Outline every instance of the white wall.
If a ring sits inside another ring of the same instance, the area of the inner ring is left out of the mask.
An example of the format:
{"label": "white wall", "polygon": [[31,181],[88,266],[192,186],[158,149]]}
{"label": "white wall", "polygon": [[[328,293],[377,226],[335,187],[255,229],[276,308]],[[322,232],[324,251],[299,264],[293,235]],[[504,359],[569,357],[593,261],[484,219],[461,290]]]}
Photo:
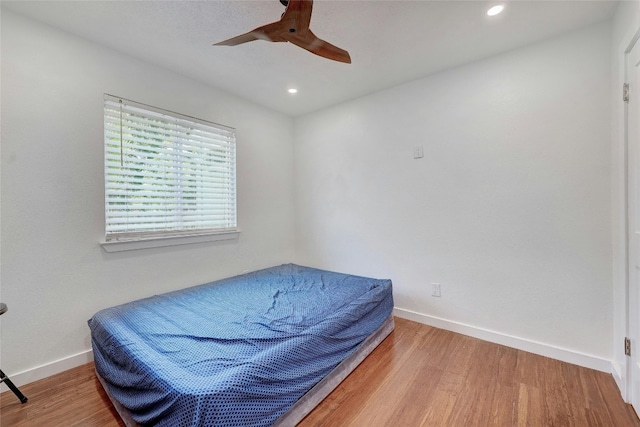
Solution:
{"label": "white wall", "polygon": [[[467,325],[467,330],[488,331],[516,342],[587,357],[582,363],[606,370],[612,355],[611,153],[610,144],[611,45],[609,24],[603,24],[442,73],[299,118],[295,120],[296,250],[298,263],[393,279],[395,304],[401,314],[446,326]],[[442,298],[431,298],[431,282],[442,284]],[[413,146],[424,145],[424,159],[413,160]]]}
{"label": "white wall", "polygon": [[624,59],[624,53],[636,32],[640,27],[640,1],[634,0],[620,2],[612,23],[612,167],[612,193],[613,279],[613,304],[614,308],[613,337],[613,374],[624,397],[627,391],[626,384],[627,359],[623,350],[623,339],[628,336],[627,325],[627,306],[626,265],[625,191],[626,169],[625,171],[624,104],[621,97],[622,85],[625,80]]}
{"label": "white wall", "polygon": [[[3,10],[2,14],[1,79],[1,160],[1,300],[9,305],[9,312],[2,316],[2,370],[9,375],[29,371],[14,378],[20,384],[76,363],[90,350],[90,336],[86,321],[99,309],[146,296],[230,276],[246,271],[292,261],[293,255],[293,142],[292,119],[164,70]],[[239,224],[242,230],[239,240],[116,253],[104,253],[99,244],[104,235],[103,133],[103,96],[104,92],[231,126],[237,128],[238,194]],[[34,369],[64,359],[48,368]]]}

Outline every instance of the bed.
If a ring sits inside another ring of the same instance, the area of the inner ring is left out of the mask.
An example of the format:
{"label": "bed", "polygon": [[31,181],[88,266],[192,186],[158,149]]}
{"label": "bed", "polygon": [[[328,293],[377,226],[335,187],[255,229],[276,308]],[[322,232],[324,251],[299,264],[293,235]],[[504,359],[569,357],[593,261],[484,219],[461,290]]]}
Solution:
{"label": "bed", "polygon": [[288,264],[140,300],[99,311],[89,321],[97,376],[126,425],[189,426],[294,426],[339,384],[393,329],[393,302],[391,281],[367,278]]}

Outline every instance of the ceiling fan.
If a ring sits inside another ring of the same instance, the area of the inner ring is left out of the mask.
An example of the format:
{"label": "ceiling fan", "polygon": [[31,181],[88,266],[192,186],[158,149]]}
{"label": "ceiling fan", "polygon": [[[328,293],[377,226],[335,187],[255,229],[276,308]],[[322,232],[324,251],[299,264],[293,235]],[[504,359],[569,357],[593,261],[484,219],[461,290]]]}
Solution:
{"label": "ceiling fan", "polygon": [[317,37],[309,28],[313,4],[313,0],[279,0],[286,8],[279,21],[259,27],[247,33],[213,44],[232,46],[256,40],[264,40],[274,42],[290,42],[317,55],[333,60],[346,63],[352,63],[348,52],[329,43]]}

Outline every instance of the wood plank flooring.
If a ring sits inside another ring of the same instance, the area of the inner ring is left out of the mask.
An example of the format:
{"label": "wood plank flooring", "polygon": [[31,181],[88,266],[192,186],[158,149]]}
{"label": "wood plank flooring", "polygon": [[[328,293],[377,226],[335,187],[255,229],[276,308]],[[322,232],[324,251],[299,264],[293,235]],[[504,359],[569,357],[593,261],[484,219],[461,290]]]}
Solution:
{"label": "wood plank flooring", "polygon": [[[623,402],[611,375],[580,367],[401,319],[396,318],[396,329],[346,380],[300,423],[299,427],[322,426],[569,426],[640,426],[640,421],[631,407]],[[1,427],[18,426],[58,426],[109,427],[124,426],[94,375],[93,364],[88,364],[20,388],[30,400],[22,406],[10,391],[0,394],[0,423]]]}

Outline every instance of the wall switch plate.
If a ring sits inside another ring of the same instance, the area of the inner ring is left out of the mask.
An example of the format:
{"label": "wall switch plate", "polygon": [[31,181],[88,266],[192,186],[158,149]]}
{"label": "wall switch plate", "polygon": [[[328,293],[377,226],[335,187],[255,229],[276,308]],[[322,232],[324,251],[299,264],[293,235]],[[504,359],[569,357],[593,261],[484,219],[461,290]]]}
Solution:
{"label": "wall switch plate", "polygon": [[424,155],[423,146],[421,145],[417,146],[414,146],[414,159],[422,158]]}
{"label": "wall switch plate", "polygon": [[435,297],[441,297],[441,291],[440,284],[436,283],[432,283],[432,296]]}

